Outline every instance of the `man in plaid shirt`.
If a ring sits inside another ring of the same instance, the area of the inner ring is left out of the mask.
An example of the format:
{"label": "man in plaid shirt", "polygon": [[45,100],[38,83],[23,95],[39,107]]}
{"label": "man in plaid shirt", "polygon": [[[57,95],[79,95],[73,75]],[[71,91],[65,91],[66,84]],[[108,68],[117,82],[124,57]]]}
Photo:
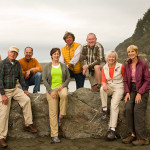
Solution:
{"label": "man in plaid shirt", "polygon": [[99,90],[101,83],[101,71],[102,63],[103,65],[105,61],[104,58],[104,50],[103,46],[99,43],[97,41],[96,35],[93,33],[89,33],[86,40],[87,42],[87,44],[83,46],[81,54],[80,59],[82,65],[83,71],[83,75],[89,76],[89,78],[91,85],[92,89],[96,91]]}
{"label": "man in plaid shirt", "polygon": [[[0,62],[0,147],[4,148],[7,147],[6,140],[6,138],[8,130],[8,122],[9,114],[11,103],[11,99],[17,100],[20,105],[22,108],[25,121],[25,123],[24,130],[35,133],[37,132],[37,129],[33,127],[32,115],[31,106],[31,102],[29,96],[29,92],[27,91],[25,91],[25,83],[20,64],[17,60],[15,60],[18,55],[19,51],[18,47],[12,46],[9,49],[7,58]],[[19,81],[20,83],[23,89],[23,90],[18,88],[17,83],[19,79]]]}

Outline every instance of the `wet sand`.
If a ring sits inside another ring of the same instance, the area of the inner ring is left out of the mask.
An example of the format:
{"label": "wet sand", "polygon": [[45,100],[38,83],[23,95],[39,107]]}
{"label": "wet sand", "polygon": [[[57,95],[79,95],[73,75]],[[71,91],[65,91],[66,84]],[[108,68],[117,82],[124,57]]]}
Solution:
{"label": "wet sand", "polygon": [[107,141],[103,139],[95,139],[91,138],[81,139],[71,140],[63,138],[61,138],[61,143],[53,144],[51,142],[50,137],[39,137],[41,138],[29,139],[18,139],[8,138],[7,141],[8,147],[5,149],[8,150],[110,150],[108,149],[115,150],[150,150],[150,145],[142,146],[132,146],[132,144],[123,144],[121,143],[121,139],[119,139],[115,141]]}

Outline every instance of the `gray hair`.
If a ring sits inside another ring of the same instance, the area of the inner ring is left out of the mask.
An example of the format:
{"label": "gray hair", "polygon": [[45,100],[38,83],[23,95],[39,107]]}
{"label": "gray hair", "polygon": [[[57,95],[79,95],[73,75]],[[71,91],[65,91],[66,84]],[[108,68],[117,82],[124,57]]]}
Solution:
{"label": "gray hair", "polygon": [[109,56],[112,54],[115,56],[117,62],[118,56],[119,55],[115,52],[117,51],[111,50],[109,51],[108,51],[105,57],[106,63],[107,61]]}
{"label": "gray hair", "polygon": [[97,39],[96,35],[94,33],[90,33],[87,35],[87,39],[89,35],[94,35],[96,39]]}

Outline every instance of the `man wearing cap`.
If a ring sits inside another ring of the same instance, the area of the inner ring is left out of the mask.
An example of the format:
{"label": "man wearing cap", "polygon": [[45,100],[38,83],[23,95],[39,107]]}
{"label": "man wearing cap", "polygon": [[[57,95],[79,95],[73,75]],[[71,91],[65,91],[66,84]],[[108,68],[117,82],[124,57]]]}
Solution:
{"label": "man wearing cap", "polygon": [[87,44],[83,46],[81,53],[80,59],[83,70],[83,75],[84,75],[88,76],[91,84],[91,88],[95,91],[99,91],[99,89],[101,85],[101,69],[104,64],[105,64],[104,55],[104,49],[102,45],[98,42],[97,41],[96,35],[93,33],[89,33],[86,40],[87,42]]}
{"label": "man wearing cap", "polygon": [[[11,99],[17,100],[21,107],[22,108],[25,121],[24,131],[25,130],[34,133],[38,132],[37,131],[37,129],[33,127],[32,115],[31,106],[31,102],[29,96],[28,98],[29,92],[25,90],[25,82],[23,77],[21,68],[20,64],[16,59],[17,55],[18,57],[19,50],[17,47],[13,46],[11,46],[8,51],[8,57],[0,62],[0,147],[4,148],[7,147],[6,140],[6,138],[8,130],[8,122],[9,114],[11,103]],[[19,81],[22,87],[22,89],[18,88],[18,86],[16,85],[18,81]]]}
{"label": "man wearing cap", "polygon": [[21,59],[19,59],[20,64],[22,69],[22,73],[23,73],[26,85],[26,88],[27,92],[30,85],[34,85],[33,92],[34,93],[38,93],[36,92],[40,91],[40,85],[42,77],[42,68],[38,61],[34,58],[32,58],[33,54],[33,48],[29,47],[26,47],[24,53],[25,57]]}

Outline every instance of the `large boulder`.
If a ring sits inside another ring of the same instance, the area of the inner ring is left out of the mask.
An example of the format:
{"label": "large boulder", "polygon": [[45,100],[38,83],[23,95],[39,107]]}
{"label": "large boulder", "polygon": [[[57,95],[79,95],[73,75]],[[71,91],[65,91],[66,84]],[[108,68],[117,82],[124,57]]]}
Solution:
{"label": "large boulder", "polygon": [[[92,137],[97,138],[104,137],[106,134],[108,130],[108,128],[109,120],[105,121],[102,118],[102,112],[100,96],[99,92],[94,92],[89,89],[83,88],[77,90],[71,95],[69,95],[69,99],[66,118],[63,123],[62,129],[63,133],[64,136],[71,139],[82,138]],[[124,110],[123,102],[121,102],[121,108],[119,117],[118,122],[118,132],[120,136],[124,136],[126,132],[124,114]],[[110,96],[108,99],[108,106],[110,106]]]}
{"label": "large boulder", "polygon": [[[67,108],[67,115],[64,120],[63,118],[63,123],[61,129],[61,134],[65,137],[70,139],[83,138],[91,137],[98,138],[104,137],[106,135],[108,128],[109,120],[106,121],[102,120],[101,103],[99,92],[94,92],[89,89],[84,88],[80,88],[74,92],[69,94],[69,98]],[[48,104],[46,99],[46,95],[44,94],[31,94],[31,102],[32,106],[33,116],[34,123],[38,130],[38,134],[34,134],[27,132],[26,133],[23,129],[24,121],[22,111],[19,105],[16,101],[12,101],[12,103],[9,122],[9,129],[8,136],[18,138],[22,137],[23,138],[32,138],[40,136],[50,136],[49,117]],[[126,133],[126,124],[124,116],[124,101],[121,101],[120,106],[120,110],[118,122],[117,132],[120,137],[124,137]],[[147,117],[147,121],[148,133],[150,133],[150,120],[148,116],[149,116],[150,112],[150,102],[148,102]],[[110,102],[110,98],[109,97],[108,102]]]}
{"label": "large boulder", "polygon": [[10,114],[9,125],[9,129],[8,136],[18,138],[22,137],[23,138],[33,138],[39,136],[48,136],[50,132],[49,125],[49,115],[48,104],[46,99],[46,95],[44,94],[31,94],[31,103],[32,107],[33,119],[34,124],[37,128],[38,129],[38,133],[37,134],[33,134],[25,131],[23,130],[24,122],[23,114],[21,108],[18,103],[14,99],[12,102],[11,110]]}

